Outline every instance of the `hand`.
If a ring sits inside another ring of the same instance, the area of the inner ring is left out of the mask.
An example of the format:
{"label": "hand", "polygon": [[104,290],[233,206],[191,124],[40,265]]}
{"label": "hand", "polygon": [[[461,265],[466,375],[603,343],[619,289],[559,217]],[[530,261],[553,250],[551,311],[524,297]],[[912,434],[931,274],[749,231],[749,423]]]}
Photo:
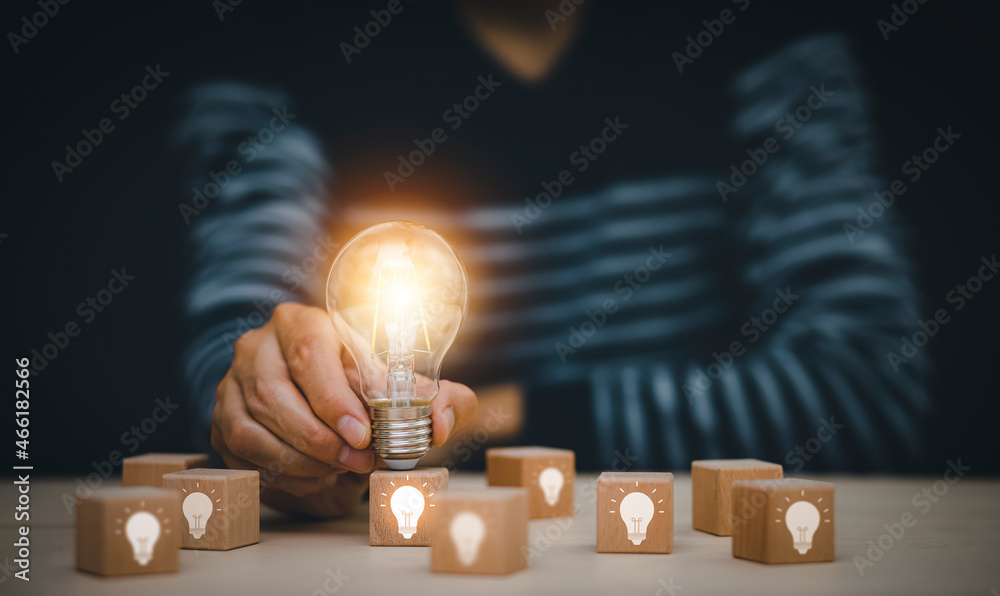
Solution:
{"label": "hand", "polygon": [[[278,508],[325,516],[348,514],[365,490],[368,473],[377,465],[377,458],[369,448],[370,425],[366,407],[359,394],[359,378],[350,355],[346,353],[325,310],[293,303],[280,304],[267,324],[240,337],[235,346],[233,363],[216,389],[216,403],[212,415],[211,444],[230,468],[260,470],[263,501]],[[451,434],[472,420],[477,408],[475,395],[467,386],[441,381],[440,391],[432,406],[433,446],[443,444]]]}

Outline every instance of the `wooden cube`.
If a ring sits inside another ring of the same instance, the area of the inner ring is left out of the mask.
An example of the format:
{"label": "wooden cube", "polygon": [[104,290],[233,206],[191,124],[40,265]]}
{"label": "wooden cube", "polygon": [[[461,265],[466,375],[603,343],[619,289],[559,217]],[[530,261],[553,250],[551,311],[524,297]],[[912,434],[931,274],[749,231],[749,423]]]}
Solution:
{"label": "wooden cube", "polygon": [[597,480],[597,553],[671,553],[673,545],[673,473],[627,473],[603,472]]}
{"label": "wooden cube", "polygon": [[431,528],[431,571],[440,572],[501,575],[527,568],[527,547],[529,504],[528,490],[521,488],[489,488],[484,490],[447,491],[437,498],[434,524]]}
{"label": "wooden cube", "polygon": [[733,482],[733,520],[732,556],[768,563],[791,563],[833,561],[835,552],[834,484],[825,482],[787,478],[772,480],[739,481]]}
{"label": "wooden cube", "polygon": [[162,476],[165,474],[195,468],[207,468],[211,466],[210,457],[205,454],[148,453],[123,459],[122,486],[145,486],[162,487]]}
{"label": "wooden cube", "polygon": [[541,447],[507,447],[488,449],[486,453],[487,463],[487,482],[489,486],[523,487],[528,489],[531,519],[553,517],[572,516],[575,474],[575,453],[569,450]]}
{"label": "wooden cube", "polygon": [[260,514],[260,492],[259,471],[241,470],[197,468],[163,475],[163,486],[181,493],[183,519],[180,533],[182,548],[205,550],[227,550],[259,542]]}
{"label": "wooden cube", "polygon": [[735,459],[731,460],[697,460],[692,462],[692,516],[694,529],[722,536],[732,535],[732,526],[730,518],[732,507],[732,482],[738,480],[777,479],[783,476],[782,467],[778,464],[769,463],[754,459]]}
{"label": "wooden cube", "polygon": [[178,570],[179,550],[183,523],[181,516],[181,499],[176,491],[146,487],[97,489],[76,506],[76,567],[80,570],[107,576],[169,572]]}
{"label": "wooden cube", "polygon": [[416,468],[408,471],[377,470],[370,475],[369,507],[370,511],[370,546],[430,546],[430,529],[434,521],[437,495],[448,487],[449,474],[447,468]]}

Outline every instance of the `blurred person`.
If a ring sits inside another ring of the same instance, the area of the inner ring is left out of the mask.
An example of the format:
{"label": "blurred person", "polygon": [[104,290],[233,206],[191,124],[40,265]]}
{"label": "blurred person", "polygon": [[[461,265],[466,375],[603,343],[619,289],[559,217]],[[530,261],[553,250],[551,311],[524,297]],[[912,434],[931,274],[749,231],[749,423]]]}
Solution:
{"label": "blurred person", "polygon": [[[421,25],[421,46],[379,37],[367,47],[339,47],[364,86],[330,85],[330,117],[292,107],[298,98],[271,86],[223,80],[194,87],[175,138],[189,157],[189,188],[212,190],[209,204],[190,216],[191,277],[185,306],[192,335],[180,369],[199,415],[195,431],[230,467],[266,470],[282,462],[262,497],[275,507],[325,516],[344,514],[359,499],[377,459],[369,449],[370,427],[350,356],[343,349],[324,308],[325,277],[337,246],[358,230],[383,220],[414,219],[451,239],[470,270],[473,301],[466,327],[445,361],[445,371],[476,387],[512,382],[518,391],[480,391],[481,398],[516,413],[503,430],[528,442],[575,449],[582,468],[605,469],[618,457],[634,468],[686,469],[695,458],[758,457],[812,470],[904,468],[920,450],[920,425],[929,407],[922,362],[892,368],[885,358],[919,314],[899,226],[891,210],[853,239],[844,229],[885,185],[879,176],[868,103],[846,40],[835,34],[808,36],[757,56],[736,54],[725,68],[702,63],[701,53],[675,48],[661,70],[647,72],[642,33],[615,30],[615,9],[588,2],[563,15],[559,3],[462,1],[454,3],[455,17]],[[466,384],[444,381],[433,411],[434,445],[441,445],[475,418],[478,398]],[[436,124],[448,133],[428,154],[409,131],[431,131]],[[734,30],[750,2],[733,2]],[[381,55],[413,62],[389,71]],[[804,437],[820,436],[823,449],[804,449]],[[453,111],[440,114],[441,96],[456,100]],[[851,440],[829,440],[842,427]],[[429,121],[413,114],[440,113]]]}

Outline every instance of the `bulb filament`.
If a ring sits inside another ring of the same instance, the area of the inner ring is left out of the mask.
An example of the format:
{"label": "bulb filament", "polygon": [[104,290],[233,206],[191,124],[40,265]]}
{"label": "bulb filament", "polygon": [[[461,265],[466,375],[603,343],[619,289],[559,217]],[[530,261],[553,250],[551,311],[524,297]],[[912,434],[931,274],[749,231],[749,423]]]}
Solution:
{"label": "bulb filament", "polygon": [[414,352],[419,351],[415,346],[418,322],[422,329],[427,353],[431,351],[428,329],[415,269],[412,265],[401,267],[382,267],[378,269],[371,347],[372,358],[378,355],[375,351],[381,313],[388,347],[386,356],[388,369],[387,392],[391,407],[410,407],[410,399],[416,399],[416,380],[414,370]]}

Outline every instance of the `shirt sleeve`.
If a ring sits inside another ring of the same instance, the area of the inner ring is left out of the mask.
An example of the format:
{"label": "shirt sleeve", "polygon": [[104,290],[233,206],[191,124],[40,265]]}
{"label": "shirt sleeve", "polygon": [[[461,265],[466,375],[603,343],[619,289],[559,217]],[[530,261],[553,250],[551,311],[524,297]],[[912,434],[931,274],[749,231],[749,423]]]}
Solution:
{"label": "shirt sleeve", "polygon": [[194,88],[188,96],[185,111],[175,130],[174,143],[187,159],[186,188],[178,208],[187,228],[187,261],[189,276],[182,306],[189,337],[180,359],[180,373],[192,410],[194,440],[199,449],[209,450],[209,427],[215,400],[215,389],[232,362],[234,344],[240,335],[267,322],[276,305],[287,301],[318,303],[322,276],[314,273],[318,262],[328,256],[331,241],[324,234],[328,211],[328,184],[331,174],[319,141],[300,124],[288,97],[279,91],[236,83],[213,83]]}

